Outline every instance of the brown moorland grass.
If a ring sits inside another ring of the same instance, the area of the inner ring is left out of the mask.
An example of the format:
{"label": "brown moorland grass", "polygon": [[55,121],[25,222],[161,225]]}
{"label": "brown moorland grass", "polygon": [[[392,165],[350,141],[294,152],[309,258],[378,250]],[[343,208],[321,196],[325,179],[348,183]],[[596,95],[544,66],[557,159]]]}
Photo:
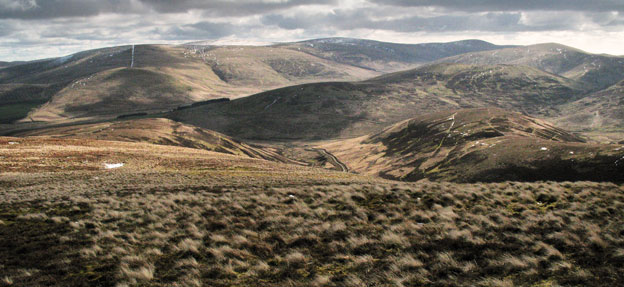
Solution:
{"label": "brown moorland grass", "polygon": [[620,145],[608,145],[584,142],[578,136],[556,127],[545,121],[518,113],[494,108],[478,108],[449,111],[427,114],[395,124],[378,133],[363,137],[320,143],[320,147],[324,148],[334,155],[350,169],[359,173],[377,175],[385,178],[415,181],[424,178],[457,182],[490,182],[511,180],[522,181],[552,180],[557,181],[601,181],[624,182],[624,147]]}
{"label": "brown moorland grass", "polygon": [[[422,182],[412,183],[389,182],[359,176],[238,157],[191,149],[144,144],[79,140],[0,138],[0,284],[14,286],[615,286],[623,281],[624,259],[624,186],[609,183],[563,182],[464,184]],[[105,170],[100,163],[112,158],[127,164],[119,169]]]}
{"label": "brown moorland grass", "polygon": [[281,154],[281,150],[267,146],[251,144],[240,141],[223,134],[216,132],[162,118],[141,118],[143,119],[120,120],[116,121],[38,129],[19,133],[16,135],[21,137],[32,136],[44,136],[58,138],[99,140],[152,143],[156,144],[194,148],[241,156],[302,165],[307,165],[307,163],[295,161]]}

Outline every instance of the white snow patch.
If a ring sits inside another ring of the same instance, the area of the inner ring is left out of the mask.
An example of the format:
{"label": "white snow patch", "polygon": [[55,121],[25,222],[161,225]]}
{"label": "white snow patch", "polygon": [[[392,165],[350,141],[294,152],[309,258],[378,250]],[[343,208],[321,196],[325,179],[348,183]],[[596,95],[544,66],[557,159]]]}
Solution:
{"label": "white snow patch", "polygon": [[546,151],[549,149],[545,147],[541,147],[540,151],[541,150],[542,151]]}
{"label": "white snow patch", "polygon": [[110,164],[106,163],[104,164],[106,169],[112,169],[119,168],[124,166],[124,163],[118,163]]}

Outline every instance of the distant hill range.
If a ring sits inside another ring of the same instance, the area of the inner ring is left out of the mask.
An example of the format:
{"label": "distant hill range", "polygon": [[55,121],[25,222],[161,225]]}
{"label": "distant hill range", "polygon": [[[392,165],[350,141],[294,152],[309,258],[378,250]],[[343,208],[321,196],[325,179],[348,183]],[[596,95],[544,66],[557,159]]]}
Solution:
{"label": "distant hill range", "polygon": [[[550,120],[573,132],[594,133],[608,131],[614,134],[607,141],[618,141],[624,121],[619,108],[624,78],[624,58],[606,55],[596,55],[558,44],[542,44],[527,46],[499,46],[479,40],[469,40],[445,43],[402,44],[345,38],[329,38],[262,46],[219,46],[198,42],[175,46],[153,45],[122,46],[81,52],[64,57],[20,63],[0,63],[0,134],[13,130],[37,128],[51,124],[107,120],[130,114],[150,114],[167,117],[241,138],[269,140],[284,140],[345,138],[369,134],[401,121],[431,112],[453,109],[488,107],[500,108]],[[207,102],[223,98],[233,99],[229,102]]]}
{"label": "distant hill range", "polygon": [[304,52],[324,59],[386,73],[410,69],[440,59],[470,52],[495,50],[514,46],[500,46],[480,40],[467,40],[444,43],[402,44],[350,38],[324,38],[292,43],[277,44],[277,46]]}
{"label": "distant hill range", "polygon": [[465,41],[446,43],[409,45],[340,38],[278,44],[270,46],[219,46],[190,44],[177,46],[159,45],[135,45],[134,50],[134,61],[131,69],[133,46],[123,46],[86,51],[59,58],[40,60],[18,64],[10,63],[0,63],[0,103],[0,109],[12,110],[0,117],[0,122],[22,121],[55,121],[82,118],[104,117],[139,111],[162,111],[198,101],[223,97],[236,98],[276,88],[311,82],[364,80],[387,72],[415,66],[444,57],[474,51],[497,49],[499,46],[480,41]]}
{"label": "distant hill range", "polygon": [[514,47],[491,51],[471,52],[443,59],[439,62],[444,62],[483,65],[504,64],[530,66],[551,73],[556,74],[581,83],[590,91],[596,91],[604,89],[624,79],[624,57],[592,54],[564,45],[553,43]]}

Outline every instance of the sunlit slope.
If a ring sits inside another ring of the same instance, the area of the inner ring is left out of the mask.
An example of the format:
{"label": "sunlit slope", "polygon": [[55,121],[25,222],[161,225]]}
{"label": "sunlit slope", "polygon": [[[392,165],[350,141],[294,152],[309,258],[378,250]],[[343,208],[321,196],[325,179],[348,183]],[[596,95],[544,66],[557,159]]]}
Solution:
{"label": "sunlit slope", "polygon": [[43,129],[20,133],[15,135],[22,137],[37,136],[72,139],[81,139],[138,142],[194,148],[247,157],[297,164],[301,163],[290,159],[280,154],[278,150],[265,146],[250,144],[243,142],[213,131],[160,118],[147,118],[145,119],[138,119],[79,125]]}
{"label": "sunlit slope", "polygon": [[588,180],[601,181],[624,181],[624,146],[588,144],[581,139],[544,121],[519,114],[498,109],[484,108],[442,112],[425,115],[399,123],[378,134],[347,140],[337,141],[321,146],[331,152],[351,170],[366,174],[378,175],[387,178],[412,181],[422,179],[467,182],[481,182],[513,180],[526,181],[547,180],[566,181]]}
{"label": "sunlit slope", "polygon": [[507,48],[493,51],[472,52],[440,60],[440,62],[445,62],[471,64],[479,65],[508,64],[530,66],[574,80],[584,83],[587,90],[594,91],[604,89],[624,79],[624,58],[615,56],[592,54],[570,47],[554,43]]}

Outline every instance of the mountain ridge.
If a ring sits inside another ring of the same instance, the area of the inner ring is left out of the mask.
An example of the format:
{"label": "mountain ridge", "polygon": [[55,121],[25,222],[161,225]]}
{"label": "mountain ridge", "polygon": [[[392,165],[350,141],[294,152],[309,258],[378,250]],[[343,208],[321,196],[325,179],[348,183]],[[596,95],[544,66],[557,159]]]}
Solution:
{"label": "mountain ridge", "polygon": [[496,107],[528,111],[536,115],[553,105],[567,102],[580,96],[582,92],[572,81],[533,68],[503,65],[485,67],[455,64],[435,64],[359,82],[337,82],[308,84],[278,89],[223,103],[171,112],[168,117],[243,138],[260,139],[326,139],[334,137],[347,137],[361,136],[408,118],[436,110],[492,106]]}

